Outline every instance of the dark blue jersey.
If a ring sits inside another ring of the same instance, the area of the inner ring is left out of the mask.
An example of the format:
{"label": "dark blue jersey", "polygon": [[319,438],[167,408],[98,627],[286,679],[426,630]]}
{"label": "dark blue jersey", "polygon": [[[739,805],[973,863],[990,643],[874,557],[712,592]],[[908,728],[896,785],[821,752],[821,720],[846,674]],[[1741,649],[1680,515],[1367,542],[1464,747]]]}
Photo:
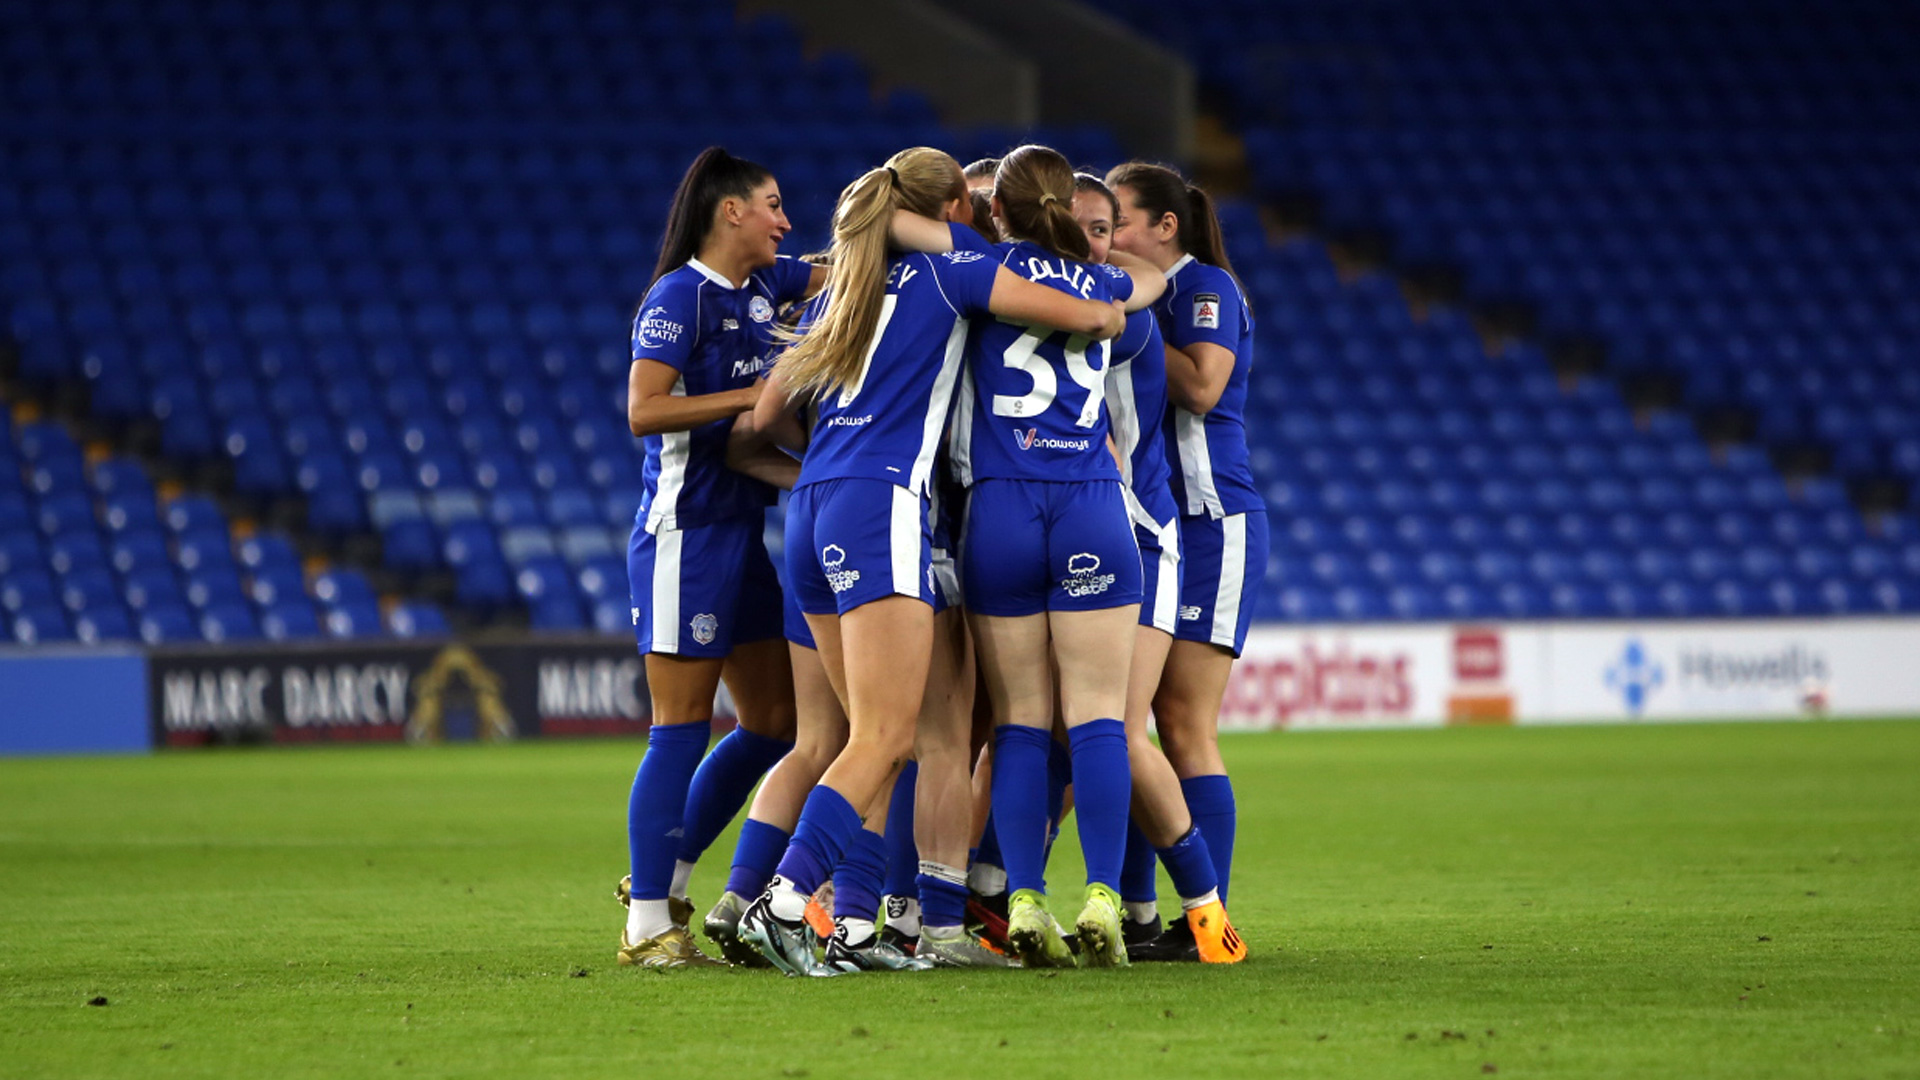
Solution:
{"label": "dark blue jersey", "polygon": [[[695,259],[659,278],[641,303],[632,326],[632,359],[650,359],[670,366],[681,374],[671,391],[677,396],[697,396],[748,387],[769,366],[775,347],[771,332],[778,307],[803,297],[810,282],[811,266],[783,256],[772,266],[753,272],[740,288]],[[686,431],[646,436],[641,514],[649,533],[664,528],[689,528],[759,511],[775,501],[775,489],[725,467],[726,448],[733,419],[729,417]]]}
{"label": "dark blue jersey", "polygon": [[1202,417],[1173,405],[1167,412],[1167,437],[1174,464],[1172,480],[1175,498],[1184,514],[1218,517],[1266,509],[1253,481],[1243,416],[1253,355],[1253,321],[1245,298],[1231,274],[1221,268],[1196,261],[1189,254],[1167,271],[1168,290],[1153,307],[1166,343],[1180,349],[1204,341],[1230,350],[1235,359],[1231,376],[1215,407]]}
{"label": "dark blue jersey", "polygon": [[922,496],[928,495],[937,452],[947,423],[973,317],[986,316],[999,262],[977,251],[957,250],[941,255],[907,254],[892,260],[878,324],[856,379],[845,389],[822,396],[797,485],[853,477],[887,480]]}
{"label": "dark blue jersey", "polygon": [[1178,513],[1170,485],[1171,473],[1164,430],[1168,394],[1164,347],[1157,320],[1149,309],[1128,315],[1126,330],[1113,342],[1106,391],[1113,438],[1123,460],[1123,476],[1132,494],[1137,516],[1145,515],[1142,525],[1164,526]]}
{"label": "dark blue jersey", "polygon": [[[1069,333],[993,319],[977,319],[968,349],[967,378],[971,391],[962,393],[956,412],[952,456],[957,477],[966,484],[989,478],[1059,481],[1119,479],[1119,471],[1106,446],[1109,427],[1104,404],[1108,343]],[[1023,277],[1081,298],[1109,302],[1132,296],[1132,279],[1115,267],[1085,263],[1055,255],[1028,241],[996,245],[1002,265]]]}

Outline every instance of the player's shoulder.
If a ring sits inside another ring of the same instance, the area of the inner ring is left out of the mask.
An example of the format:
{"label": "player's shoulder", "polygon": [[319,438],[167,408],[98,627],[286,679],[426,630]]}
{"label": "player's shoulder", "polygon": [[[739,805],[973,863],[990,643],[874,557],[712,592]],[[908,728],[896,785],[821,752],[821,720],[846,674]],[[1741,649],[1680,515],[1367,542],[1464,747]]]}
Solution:
{"label": "player's shoulder", "polygon": [[1170,293],[1182,295],[1202,291],[1238,295],[1238,286],[1231,274],[1221,267],[1191,259],[1174,274]]}

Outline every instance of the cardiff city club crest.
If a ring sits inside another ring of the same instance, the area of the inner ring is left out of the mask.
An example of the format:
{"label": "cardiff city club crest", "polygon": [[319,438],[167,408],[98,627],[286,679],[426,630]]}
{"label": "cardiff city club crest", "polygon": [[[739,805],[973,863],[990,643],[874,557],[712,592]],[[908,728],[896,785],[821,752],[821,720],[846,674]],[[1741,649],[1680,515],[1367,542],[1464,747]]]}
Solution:
{"label": "cardiff city club crest", "polygon": [[704,613],[693,617],[690,622],[691,631],[695,641],[702,645],[712,644],[717,634],[718,622],[715,615]]}

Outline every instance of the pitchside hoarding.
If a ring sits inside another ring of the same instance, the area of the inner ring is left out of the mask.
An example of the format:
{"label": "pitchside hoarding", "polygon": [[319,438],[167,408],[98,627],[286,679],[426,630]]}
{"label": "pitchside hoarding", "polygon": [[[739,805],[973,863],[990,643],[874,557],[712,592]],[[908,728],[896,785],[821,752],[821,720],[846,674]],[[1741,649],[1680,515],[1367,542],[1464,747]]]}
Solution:
{"label": "pitchside hoarding", "polygon": [[152,733],[156,746],[188,746],[236,742],[428,742],[468,739],[497,741],[536,736],[644,734],[650,712],[642,662],[626,639],[525,638],[495,642],[390,643],[154,650],[147,662]]}
{"label": "pitchside hoarding", "polygon": [[1482,625],[1255,627],[1235,671],[1221,712],[1222,729],[1436,726],[1451,723],[1545,723],[1713,719],[1786,719],[1809,716],[1913,716],[1920,711],[1920,620],[1835,619],[1802,621],[1494,624]]}

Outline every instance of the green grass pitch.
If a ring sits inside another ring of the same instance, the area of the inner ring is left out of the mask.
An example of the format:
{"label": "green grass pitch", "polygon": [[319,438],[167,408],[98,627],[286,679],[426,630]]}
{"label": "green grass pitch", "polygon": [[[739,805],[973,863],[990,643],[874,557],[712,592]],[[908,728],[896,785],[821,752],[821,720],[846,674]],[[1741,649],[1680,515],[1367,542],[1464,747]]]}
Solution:
{"label": "green grass pitch", "polygon": [[[1254,953],[1245,965],[1069,972],[952,972],[800,982],[757,970],[651,974],[614,967],[626,789],[641,745],[630,741],[452,747],[174,753],[145,758],[0,761],[0,1076],[501,1077],[1167,1077],[1920,1077],[1920,724],[1887,722],[1288,734],[1228,738],[1242,814],[1233,910]],[[1052,867],[1063,917],[1080,890],[1071,837]],[[731,833],[695,877],[695,902],[712,902],[731,849]]]}

